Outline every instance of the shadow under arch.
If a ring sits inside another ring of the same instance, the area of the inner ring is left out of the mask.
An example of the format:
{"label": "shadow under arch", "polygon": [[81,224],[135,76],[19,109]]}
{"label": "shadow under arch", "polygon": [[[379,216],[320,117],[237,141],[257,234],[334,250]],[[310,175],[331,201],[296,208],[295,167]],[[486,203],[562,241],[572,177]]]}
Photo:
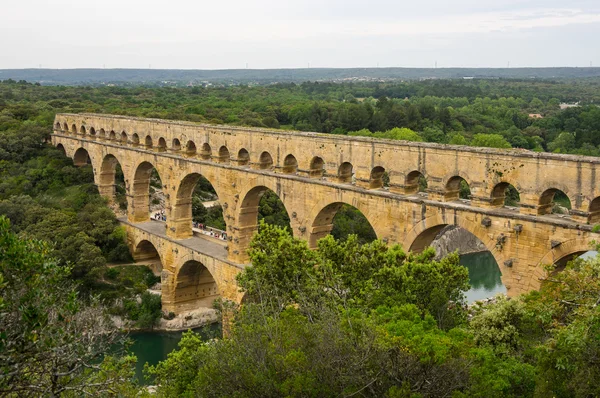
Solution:
{"label": "shadow under arch", "polygon": [[428,186],[426,178],[422,172],[415,170],[406,175],[405,182],[405,194],[415,194],[419,192],[425,192]]}
{"label": "shadow under arch", "polygon": [[270,153],[266,151],[265,151],[263,152],[262,152],[259,158],[258,164],[258,168],[262,170],[268,170],[272,169],[273,165],[274,164],[273,159]]}
{"label": "shadow under arch", "polygon": [[240,166],[244,166],[249,165],[250,161],[250,157],[249,153],[245,148],[241,148],[238,152],[237,163]]}
{"label": "shadow under arch", "polygon": [[[84,148],[80,146],[75,152],[73,156],[73,164],[78,167],[84,166],[90,164],[91,164],[91,158],[88,151]],[[64,146],[63,149],[64,151]]]}
{"label": "shadow under arch", "polygon": [[[349,235],[354,234],[358,235],[360,243],[367,243],[374,240],[378,237],[374,227],[367,216],[358,208],[344,202],[334,202],[328,204],[321,208],[314,218],[310,227],[308,243],[310,248],[316,248],[319,240],[332,233],[336,239],[343,239]],[[335,231],[336,223],[336,217],[343,212],[350,213],[350,223],[346,220],[343,221],[344,226],[339,228],[344,228],[344,230]]]}
{"label": "shadow under arch", "polygon": [[186,144],[185,151],[185,155],[189,157],[193,157],[196,156],[197,152],[197,148],[195,144],[192,140],[188,140]]}
{"label": "shadow under arch", "polygon": [[60,144],[57,144],[56,148],[65,156],[67,156],[66,150],[63,144],[59,143]]}
{"label": "shadow under arch", "polygon": [[312,178],[322,178],[325,173],[325,164],[324,159],[318,156],[316,156],[312,158],[312,159],[309,166],[309,177]]}
{"label": "shadow under arch", "polygon": [[127,181],[125,180],[122,168],[121,163],[115,155],[111,154],[107,154],[102,160],[99,174],[97,178],[97,183],[100,194],[108,199],[109,203],[118,203],[122,209],[127,209],[127,204],[126,196],[127,194]]}
{"label": "shadow under arch", "polygon": [[187,238],[193,236],[193,197],[197,184],[203,179],[208,182],[216,194],[218,200],[220,196],[215,186],[205,175],[198,173],[189,173],[180,182],[175,195],[175,200],[173,201],[170,215],[169,230],[173,232],[173,236],[179,239]]}
{"label": "shadow under arch", "polygon": [[174,304],[177,306],[178,312],[187,311],[199,308],[213,308],[214,301],[220,298],[220,291],[217,282],[206,266],[200,262],[195,260],[187,260],[179,269],[176,275],[174,290]]}
{"label": "shadow under arch", "polygon": [[370,173],[369,184],[368,189],[379,189],[384,188],[384,176],[386,172],[385,168],[381,166],[377,166],[372,169]]}
{"label": "shadow under arch", "polygon": [[137,243],[133,251],[132,256],[134,258],[135,262],[142,263],[150,268],[155,275],[160,275],[163,268],[162,261],[160,254],[153,243],[149,241],[144,239]]}
{"label": "shadow under arch", "polygon": [[339,167],[338,169],[337,180],[339,183],[352,183],[354,173],[353,166],[351,163],[347,162],[343,162]]}
{"label": "shadow under arch", "polygon": [[588,223],[592,224],[599,223],[600,221],[600,197],[595,197],[590,203],[588,211],[589,211],[588,222]]}
{"label": "shadow under arch", "polygon": [[298,168],[298,164],[297,160],[295,156],[291,154],[289,154],[284,158],[284,163],[282,168],[282,172],[285,174],[294,174],[297,172]]}
{"label": "shadow under arch", "polygon": [[451,176],[447,181],[445,185],[444,199],[447,201],[455,201],[461,199],[470,199],[471,195],[470,186],[468,182],[464,177],[460,176]]}
{"label": "shadow under arch", "polygon": [[160,137],[158,141],[158,145],[157,148],[158,152],[165,152],[167,149],[167,144],[165,138],[161,137]]}
{"label": "shadow under arch", "polygon": [[155,170],[162,189],[162,184],[160,174],[157,168],[151,163],[147,161],[142,161],[136,168],[134,175],[132,187],[132,208],[130,214],[133,218],[132,222],[145,222],[150,220],[150,206],[151,182],[153,175],[153,170]]}
{"label": "shadow under arch", "polygon": [[225,146],[224,145],[219,148],[218,155],[218,162],[220,163],[227,164],[230,162],[230,158],[231,158],[229,149]]}

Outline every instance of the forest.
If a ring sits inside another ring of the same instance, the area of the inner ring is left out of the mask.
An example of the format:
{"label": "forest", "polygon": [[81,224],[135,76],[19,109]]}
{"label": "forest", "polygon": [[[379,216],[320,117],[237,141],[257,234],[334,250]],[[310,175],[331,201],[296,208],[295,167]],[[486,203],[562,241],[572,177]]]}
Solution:
{"label": "forest", "polygon": [[[160,303],[141,293],[157,281],[147,269],[121,266],[132,261],[125,242],[125,234],[105,200],[98,193],[90,166],[75,168],[72,161],[48,143],[56,112],[94,112],[340,134],[598,156],[600,149],[600,80],[492,80],[436,80],[401,82],[322,83],[315,82],[223,87],[116,87],[50,86],[11,80],[0,82],[0,361],[0,396],[144,396],[130,373],[135,359],[127,353],[124,336],[105,317],[110,314],[124,315],[142,327],[151,326],[161,314]],[[436,262],[431,251],[416,255],[379,243],[360,213],[349,206],[338,213],[332,234],[313,252],[285,231],[290,219],[276,195],[264,195],[259,215],[263,223],[252,244],[252,265],[238,277],[249,303],[238,309],[222,302],[222,310],[235,312],[230,338],[204,345],[190,332],[165,362],[147,370],[160,384],[158,396],[256,396],[258,390],[265,396],[385,396],[392,397],[477,396],[585,397],[600,395],[598,280],[600,267],[598,259],[576,261],[537,292],[482,307],[467,307],[464,298],[469,278],[455,254]],[[207,182],[199,183],[193,205],[194,218],[222,228],[218,209],[201,205],[215,193]]]}

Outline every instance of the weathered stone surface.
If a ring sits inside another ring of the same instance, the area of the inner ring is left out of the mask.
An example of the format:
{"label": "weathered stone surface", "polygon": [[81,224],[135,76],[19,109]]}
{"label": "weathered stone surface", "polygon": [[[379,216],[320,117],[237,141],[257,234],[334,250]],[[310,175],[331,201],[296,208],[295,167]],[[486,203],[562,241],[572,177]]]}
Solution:
{"label": "weathered stone surface", "polygon": [[436,251],[436,258],[439,259],[457,250],[459,254],[464,254],[480,252],[488,250],[486,246],[476,237],[468,231],[453,225],[448,225],[442,230],[434,240],[431,245]]}
{"label": "weathered stone surface", "polygon": [[[167,308],[183,308],[216,292],[207,280],[201,284],[201,273],[186,270],[186,261],[193,260],[205,267],[215,280],[217,295],[240,301],[234,277],[248,260],[247,247],[257,227],[258,202],[267,189],[274,191],[282,200],[290,216],[294,236],[307,240],[313,248],[317,240],[331,231],[333,217],[343,202],[356,207],[366,216],[380,239],[417,251],[429,245],[442,229],[449,225],[460,226],[474,235],[491,251],[500,267],[509,296],[537,288],[544,274],[542,264],[563,262],[572,256],[588,250],[591,241],[599,238],[588,223],[600,216],[600,189],[595,183],[599,158],[382,140],[223,126],[211,126],[159,120],[85,114],[58,114],[52,141],[80,166],[90,160],[100,193],[111,200],[114,196],[115,165],[119,162],[124,172],[128,202],[128,233],[132,251],[144,256],[138,246],[143,239],[150,240],[160,256],[163,266],[163,299]],[[201,174],[213,184],[223,207],[228,236],[227,252],[198,253],[194,248],[179,246],[193,237],[191,226],[191,194]],[[149,177],[152,167],[156,168],[164,185],[167,224],[159,233],[143,231],[136,225],[149,221],[148,202]],[[573,209],[568,216],[547,215],[555,188],[564,191],[570,198]],[[509,182],[520,192],[521,208],[503,208],[504,189]],[[473,200],[457,200],[457,176],[464,178],[470,185]],[[419,175],[425,176],[428,183],[427,194],[417,194]],[[390,189],[382,188],[383,170],[390,176]],[[510,260],[512,267],[503,265]]]}

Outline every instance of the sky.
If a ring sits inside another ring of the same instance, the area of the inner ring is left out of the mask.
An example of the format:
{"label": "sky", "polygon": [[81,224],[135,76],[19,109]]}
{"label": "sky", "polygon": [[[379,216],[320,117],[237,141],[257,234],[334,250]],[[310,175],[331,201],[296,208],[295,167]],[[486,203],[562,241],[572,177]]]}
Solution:
{"label": "sky", "polygon": [[600,0],[451,0],[250,0],[2,0],[0,7],[0,68],[141,68],[164,69],[243,69],[327,67],[435,67],[489,67],[600,66]]}

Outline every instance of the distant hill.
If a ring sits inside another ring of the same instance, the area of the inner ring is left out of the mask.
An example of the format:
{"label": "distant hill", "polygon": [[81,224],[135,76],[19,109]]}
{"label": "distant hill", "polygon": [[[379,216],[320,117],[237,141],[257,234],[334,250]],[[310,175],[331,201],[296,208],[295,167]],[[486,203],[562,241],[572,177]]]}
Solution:
{"label": "distant hill", "polygon": [[600,67],[570,68],[394,68],[327,68],[283,69],[240,69],[218,70],[134,69],[0,69],[0,80],[23,80],[50,85],[101,85],[110,84],[121,85],[136,84],[163,85],[238,84],[245,83],[266,84],[282,82],[325,81],[395,80],[482,78],[539,79],[564,79],[600,77]]}

